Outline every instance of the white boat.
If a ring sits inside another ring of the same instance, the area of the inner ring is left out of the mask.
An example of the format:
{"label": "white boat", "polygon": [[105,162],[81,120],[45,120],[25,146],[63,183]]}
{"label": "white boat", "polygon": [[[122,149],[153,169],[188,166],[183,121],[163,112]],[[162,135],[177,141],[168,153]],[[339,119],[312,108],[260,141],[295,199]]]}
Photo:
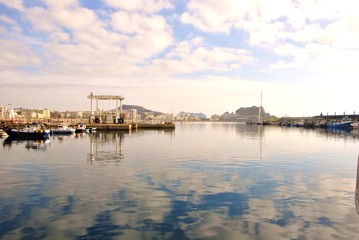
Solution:
{"label": "white boat", "polygon": [[2,129],[0,129],[0,138],[8,136],[8,134]]}
{"label": "white boat", "polygon": [[86,125],[83,123],[79,123],[76,128],[75,131],[75,133],[84,133],[86,130]]}
{"label": "white boat", "polygon": [[75,129],[72,128],[67,126],[66,124],[59,124],[56,129],[51,129],[51,133],[54,134],[70,134],[75,133]]}
{"label": "white boat", "polygon": [[355,122],[351,124],[352,128],[355,129],[359,129],[359,122]]}

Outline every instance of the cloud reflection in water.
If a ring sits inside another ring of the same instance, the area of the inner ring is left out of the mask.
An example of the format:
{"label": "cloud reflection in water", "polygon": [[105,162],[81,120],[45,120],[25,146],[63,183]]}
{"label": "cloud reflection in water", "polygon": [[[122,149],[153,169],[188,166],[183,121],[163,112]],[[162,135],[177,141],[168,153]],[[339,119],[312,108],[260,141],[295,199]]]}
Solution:
{"label": "cloud reflection in water", "polygon": [[[356,227],[357,216],[353,199],[354,179],[351,156],[355,154],[358,144],[354,141],[350,143],[331,139],[323,141],[318,132],[272,128],[263,129],[233,124],[182,124],[175,132],[142,131],[129,133],[98,133],[94,135],[85,135],[80,138],[52,139],[52,144],[47,148],[46,153],[33,151],[23,154],[26,150],[22,144],[13,145],[11,149],[2,152],[6,159],[1,160],[0,215],[0,236],[11,239],[32,238],[51,238],[55,236],[64,239],[149,239],[154,238],[177,239],[193,239],[197,238],[222,239],[250,238],[269,239],[308,238],[321,239],[358,237],[359,231]],[[296,147],[308,145],[307,149]],[[335,162],[335,157],[342,160]]]}

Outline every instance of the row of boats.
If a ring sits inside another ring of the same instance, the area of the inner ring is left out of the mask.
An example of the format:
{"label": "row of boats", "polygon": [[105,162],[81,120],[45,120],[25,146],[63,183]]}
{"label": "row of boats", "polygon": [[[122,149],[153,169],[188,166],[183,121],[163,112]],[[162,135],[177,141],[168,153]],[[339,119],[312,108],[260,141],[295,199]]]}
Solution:
{"label": "row of boats", "polygon": [[333,128],[344,129],[359,129],[359,123],[358,121],[354,121],[350,119],[346,119],[348,120],[327,121],[329,122],[324,121],[316,122],[306,121],[304,120],[296,122],[289,122],[291,123],[285,122],[281,122],[278,124],[273,124],[276,125],[284,126],[299,127],[305,127],[310,128],[315,127],[333,129]]}
{"label": "row of boats", "polygon": [[339,122],[327,123],[327,127],[330,128],[350,128],[359,129],[359,122],[354,122],[349,120],[347,121]]}
{"label": "row of boats", "polygon": [[65,124],[61,124],[56,127],[50,129],[46,129],[44,125],[30,124],[25,125],[23,128],[7,128],[5,131],[7,135],[11,138],[24,139],[46,139],[50,137],[51,135],[60,134],[71,134],[78,133],[91,132],[95,131],[95,128],[87,128],[85,124],[84,123],[80,123],[75,127],[70,127]]}

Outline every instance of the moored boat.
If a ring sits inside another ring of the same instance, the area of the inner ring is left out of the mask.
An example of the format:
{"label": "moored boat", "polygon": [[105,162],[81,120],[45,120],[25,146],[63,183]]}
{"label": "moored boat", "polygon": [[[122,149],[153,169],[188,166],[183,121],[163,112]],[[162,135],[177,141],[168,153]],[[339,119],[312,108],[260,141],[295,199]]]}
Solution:
{"label": "moored boat", "polygon": [[6,130],[6,132],[9,136],[10,138],[17,139],[45,139],[49,138],[50,134],[50,130],[46,130],[43,126],[30,125],[26,125],[25,127],[20,129],[16,129],[10,128]]}
{"label": "moored boat", "polygon": [[0,129],[0,138],[8,136],[8,134],[2,129]]}
{"label": "moored boat", "polygon": [[96,131],[96,128],[92,127],[86,127],[85,130],[87,133],[92,133]]}
{"label": "moored boat", "polygon": [[84,133],[86,130],[86,125],[83,123],[79,123],[76,128],[75,131],[75,133]]}
{"label": "moored boat", "polygon": [[351,124],[352,128],[357,129],[359,129],[359,122],[355,122]]}
{"label": "moored boat", "polygon": [[75,133],[75,129],[67,126],[66,124],[59,124],[56,129],[51,129],[51,134],[70,134]]}
{"label": "moored boat", "polygon": [[352,125],[353,121],[349,120],[345,121],[343,121],[337,122],[327,123],[327,128],[350,128],[352,127],[351,123]]}

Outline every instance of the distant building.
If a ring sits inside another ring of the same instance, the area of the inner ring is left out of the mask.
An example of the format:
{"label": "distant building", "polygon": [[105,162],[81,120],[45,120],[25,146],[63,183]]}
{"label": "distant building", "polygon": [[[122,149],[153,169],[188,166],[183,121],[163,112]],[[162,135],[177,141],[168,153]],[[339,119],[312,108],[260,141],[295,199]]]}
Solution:
{"label": "distant building", "polygon": [[79,118],[83,118],[83,112],[81,111],[67,111],[63,113],[63,117],[66,118],[75,119]]}
{"label": "distant building", "polygon": [[7,112],[7,108],[4,106],[0,106],[0,119],[5,120],[7,115],[6,112]]}
{"label": "distant building", "polygon": [[137,122],[137,109],[130,109],[129,112],[129,120],[133,122]]}
{"label": "distant building", "polygon": [[216,114],[214,115],[212,115],[211,118],[212,121],[219,121],[220,120],[220,116]]}
{"label": "distant building", "polygon": [[176,115],[174,119],[174,120],[179,121],[199,121],[201,120],[198,116],[190,114],[190,113],[181,112],[177,114]]}

